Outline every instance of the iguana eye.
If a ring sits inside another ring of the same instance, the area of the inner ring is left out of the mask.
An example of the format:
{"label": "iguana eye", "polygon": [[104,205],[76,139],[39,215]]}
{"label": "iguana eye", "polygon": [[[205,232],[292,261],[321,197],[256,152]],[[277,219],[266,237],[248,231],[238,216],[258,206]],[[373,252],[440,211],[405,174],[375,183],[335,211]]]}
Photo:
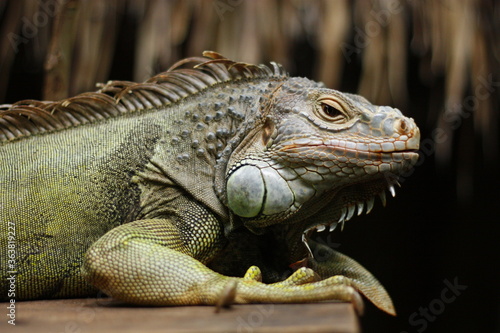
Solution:
{"label": "iguana eye", "polygon": [[327,121],[339,123],[348,120],[348,117],[344,109],[340,103],[332,99],[328,98],[324,98],[319,101],[320,103],[319,107],[322,111],[318,112],[320,117]]}
{"label": "iguana eye", "polygon": [[342,114],[339,110],[328,104],[322,104],[322,109],[326,116],[330,117],[331,118],[335,118],[339,116],[342,116]]}

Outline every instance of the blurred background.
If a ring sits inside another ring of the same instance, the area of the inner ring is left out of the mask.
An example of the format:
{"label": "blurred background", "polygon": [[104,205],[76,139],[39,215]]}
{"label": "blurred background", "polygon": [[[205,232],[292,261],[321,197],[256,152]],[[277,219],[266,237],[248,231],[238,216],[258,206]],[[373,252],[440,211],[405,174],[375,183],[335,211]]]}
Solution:
{"label": "blurred background", "polygon": [[348,222],[343,233],[335,233],[335,246],[361,263],[379,278],[393,298],[398,314],[396,318],[389,317],[369,305],[361,322],[364,332],[500,332],[500,230],[496,205],[500,205],[499,181],[500,25],[500,2],[493,0],[375,0],[370,1],[240,0],[146,0],[5,0],[0,2],[0,104],[26,99],[56,100],[94,89],[96,83],[111,79],[142,81],[184,57],[200,55],[203,50],[214,50],[231,59],[253,63],[279,62],[294,76],[305,76],[325,83],[328,87],[365,96],[373,103],[394,106],[415,119],[423,134],[419,164],[411,175],[402,179],[402,187],[384,210],[379,203],[369,216],[360,216]]}

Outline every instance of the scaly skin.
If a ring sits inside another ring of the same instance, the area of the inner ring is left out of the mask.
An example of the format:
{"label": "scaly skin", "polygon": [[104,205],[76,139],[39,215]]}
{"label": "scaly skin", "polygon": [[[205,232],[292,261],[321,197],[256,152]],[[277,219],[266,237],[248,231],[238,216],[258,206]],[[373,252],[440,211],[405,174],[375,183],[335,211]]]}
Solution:
{"label": "scaly skin", "polygon": [[[387,188],[393,193],[398,176],[408,171],[416,161],[420,134],[412,119],[404,117],[399,110],[372,105],[362,97],[324,88],[321,84],[302,78],[290,78],[276,63],[270,68],[233,62],[213,52],[206,52],[207,58],[189,58],[142,84],[114,81],[102,86],[100,91],[57,102],[24,101],[0,110],[0,220],[0,257],[12,260],[5,263],[9,270],[16,270],[16,300],[89,296],[100,290],[119,300],[134,304],[153,305],[180,305],[211,304],[222,306],[234,303],[344,301],[353,302],[358,310],[362,311],[361,293],[386,312],[396,314],[392,302],[382,285],[356,261],[315,241],[315,231],[332,230],[356,214],[372,209],[374,196],[381,195]],[[15,225],[16,258],[10,258],[8,230],[8,225]],[[2,277],[2,296],[8,288],[5,272]],[[190,62],[197,64],[193,69],[178,69]]]}

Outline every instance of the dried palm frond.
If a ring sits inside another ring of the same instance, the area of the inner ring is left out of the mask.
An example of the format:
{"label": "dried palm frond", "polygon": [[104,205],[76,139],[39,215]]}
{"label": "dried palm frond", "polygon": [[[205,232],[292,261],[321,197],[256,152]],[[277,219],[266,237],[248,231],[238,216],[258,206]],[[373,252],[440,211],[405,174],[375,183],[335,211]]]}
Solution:
{"label": "dried palm frond", "polygon": [[[424,0],[319,1],[291,0],[274,1],[264,0],[240,1],[218,0],[209,1],[193,0],[87,0],[47,0],[43,1],[11,0],[0,3],[0,101],[4,100],[11,83],[21,81],[18,86],[34,85],[33,81],[11,77],[12,73],[41,71],[44,76],[41,96],[21,96],[25,98],[39,97],[48,100],[58,100],[85,91],[94,90],[95,83],[108,81],[110,73],[122,63],[130,63],[128,74],[115,70],[121,77],[110,77],[114,79],[144,81],[182,57],[199,55],[203,50],[215,50],[231,58],[250,63],[261,63],[273,60],[283,64],[290,72],[311,76],[333,88],[343,88],[343,82],[357,80],[357,91],[376,104],[387,104],[407,109],[420,119],[428,119],[427,126],[433,148],[426,153],[434,154],[439,165],[448,167],[454,157],[460,162],[457,166],[459,194],[465,197],[472,187],[473,160],[498,163],[498,117],[500,78],[500,5],[494,1],[470,0],[465,1],[445,0],[438,1]],[[427,89],[438,92],[441,85],[443,93],[430,94],[428,107],[423,110],[412,110],[411,105]],[[418,82],[409,82],[409,74],[415,65],[419,66]],[[346,72],[354,67],[358,72]],[[414,91],[415,87],[421,87],[422,91]]]}

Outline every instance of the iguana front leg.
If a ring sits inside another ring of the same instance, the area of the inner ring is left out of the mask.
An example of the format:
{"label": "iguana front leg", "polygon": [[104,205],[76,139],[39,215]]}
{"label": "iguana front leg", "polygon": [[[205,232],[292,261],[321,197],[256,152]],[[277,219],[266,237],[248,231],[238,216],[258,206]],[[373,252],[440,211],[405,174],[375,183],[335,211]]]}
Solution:
{"label": "iguana front leg", "polygon": [[[199,222],[193,227],[190,221],[178,221],[174,219],[155,219],[135,221],[113,229],[91,246],[85,257],[83,272],[88,281],[114,298],[130,303],[148,305],[174,305],[221,304],[220,300],[226,298],[222,303],[284,303],[313,302],[325,300],[351,301],[361,307],[359,295],[346,281],[334,277],[312,283],[314,273],[309,269],[301,269],[284,281],[276,284],[265,284],[260,282],[254,268],[250,269],[244,278],[228,277],[217,273],[206,267],[201,261],[207,260],[208,249],[218,246],[221,242],[217,235],[223,234],[220,230],[209,230],[218,221],[210,212],[204,211],[203,215],[198,216]],[[234,296],[227,300],[228,286]],[[194,229],[199,238],[191,237]],[[201,206],[192,203],[200,212]],[[185,214],[180,214],[175,218],[179,218]],[[196,215],[187,218],[196,219]]]}
{"label": "iguana front leg", "polygon": [[380,282],[367,270],[356,261],[349,257],[323,244],[318,243],[313,240],[308,240],[309,244],[315,256],[308,261],[308,265],[323,278],[327,278],[331,276],[338,275],[344,276],[350,280],[353,286],[369,299],[374,304],[382,310],[392,315],[397,315],[390,296]]}
{"label": "iguana front leg", "polygon": [[217,295],[224,284],[224,277],[209,270],[199,261],[191,257],[191,252],[183,241],[182,232],[168,220],[161,220],[154,219],[137,221],[115,228],[106,234],[89,248],[86,254],[83,267],[83,274],[89,282],[109,295],[119,300],[129,303],[147,305],[172,305],[211,304],[217,299]]}

